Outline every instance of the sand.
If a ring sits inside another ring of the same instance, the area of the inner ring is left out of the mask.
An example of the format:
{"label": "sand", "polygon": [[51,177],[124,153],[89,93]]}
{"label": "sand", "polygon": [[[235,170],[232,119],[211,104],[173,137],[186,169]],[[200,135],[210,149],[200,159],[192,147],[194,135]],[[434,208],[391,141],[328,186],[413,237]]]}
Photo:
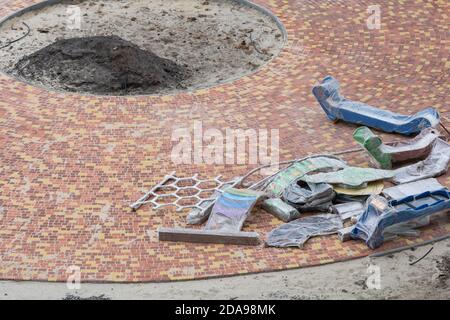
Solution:
{"label": "sand", "polygon": [[[242,300],[247,299],[283,299],[298,300],[321,299],[450,299],[450,275],[449,271],[450,239],[437,243],[377,258],[365,258],[315,267],[285,271],[207,280],[165,283],[119,284],[81,284],[80,290],[69,290],[64,283],[20,282],[0,281],[0,299],[170,299],[179,299],[183,300],[210,299]],[[372,286],[371,276],[378,268],[380,276],[380,287]],[[432,246],[433,250],[422,260],[414,265],[409,265],[426,254]]]}
{"label": "sand", "polygon": [[[32,29],[28,36],[10,46],[0,50],[0,70],[10,74],[19,60],[55,42],[56,40],[92,36],[117,36],[133,43],[142,48],[186,68],[192,75],[175,88],[161,88],[155,94],[170,94],[182,91],[190,91],[232,81],[256,71],[278,55],[285,43],[285,36],[276,23],[271,17],[255,9],[232,0],[155,0],[101,1],[87,0],[83,1],[69,1],[32,11],[6,21],[0,28],[1,46],[25,34],[27,30],[24,22]],[[34,79],[22,79],[35,85],[56,90],[64,89],[57,85]],[[79,10],[81,20],[76,20],[74,14]]]}

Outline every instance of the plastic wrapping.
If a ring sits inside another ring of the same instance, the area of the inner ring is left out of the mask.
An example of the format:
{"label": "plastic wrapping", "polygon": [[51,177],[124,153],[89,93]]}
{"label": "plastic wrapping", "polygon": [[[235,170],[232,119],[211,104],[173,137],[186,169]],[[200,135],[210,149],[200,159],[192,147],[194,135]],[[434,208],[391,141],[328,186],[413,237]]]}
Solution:
{"label": "plastic wrapping", "polygon": [[376,167],[384,169],[391,169],[393,164],[411,160],[423,159],[428,156],[432,148],[434,142],[439,136],[439,132],[435,129],[431,128],[427,128],[414,138],[410,140],[402,142],[398,142],[391,145],[385,145],[379,136],[375,135],[368,127],[361,127],[356,129],[353,135],[354,139],[366,150]]}
{"label": "plastic wrapping", "polygon": [[403,184],[388,188],[383,190],[383,195],[390,200],[399,200],[408,196],[412,194],[418,194],[423,193],[428,191],[432,192],[446,188],[433,178],[426,179],[417,181]]}
{"label": "plastic wrapping", "polygon": [[301,213],[295,208],[286,203],[279,198],[273,198],[263,201],[261,206],[263,209],[276,217],[285,222],[289,222],[296,219],[300,217]]}
{"label": "plastic wrapping", "polygon": [[441,139],[436,139],[430,154],[426,159],[417,163],[395,170],[395,175],[392,181],[396,184],[403,184],[429,178],[441,176],[447,172],[450,161],[450,145]]}
{"label": "plastic wrapping", "polygon": [[367,183],[369,182],[392,178],[394,176],[394,172],[389,170],[383,170],[370,168],[348,167],[341,170],[334,172],[320,173],[313,175],[305,176],[301,178],[304,181],[314,183],[323,183],[336,184],[350,188],[360,188],[367,187]]}
{"label": "plastic wrapping", "polygon": [[353,224],[352,226],[347,227],[339,230],[338,232],[338,236],[341,242],[346,242],[351,240],[351,234],[354,228]]}
{"label": "plastic wrapping", "polygon": [[358,196],[368,196],[374,194],[379,194],[383,191],[384,187],[384,183],[381,181],[375,181],[367,184],[367,187],[363,188],[356,189],[352,188],[345,188],[337,186],[333,186],[334,191],[339,195]]}
{"label": "plastic wrapping", "polygon": [[381,130],[387,132],[394,132],[407,135],[421,132],[425,128],[438,126],[440,120],[440,116],[438,111],[434,108],[427,108],[411,116],[402,115],[398,114],[371,106],[364,103],[352,101],[344,98],[340,93],[340,84],[335,78],[328,76],[318,85],[313,88],[313,93],[330,120],[342,120],[351,123],[363,125]]}
{"label": "plastic wrapping", "polygon": [[385,229],[383,235],[385,239],[390,235],[394,235],[410,237],[416,237],[420,236],[421,232],[414,229],[422,227],[429,225],[431,220],[429,215],[412,220],[408,222],[396,224]]}
{"label": "plastic wrapping", "polygon": [[244,222],[250,214],[252,209],[264,193],[246,189],[227,188],[217,199],[214,205],[210,216],[206,225],[205,230],[219,230],[222,232],[235,232],[241,230]]}
{"label": "plastic wrapping", "polygon": [[330,185],[323,183],[318,184],[305,182],[301,180],[297,180],[290,184],[285,190],[283,194],[283,200],[301,212],[316,211],[327,211],[332,204],[335,194],[332,187]]}
{"label": "plastic wrapping", "polygon": [[427,192],[417,195],[412,195],[399,200],[393,200],[389,201],[385,198],[380,196],[373,196],[368,199],[365,212],[360,217],[352,232],[352,238],[364,240],[369,247],[373,249],[377,248],[383,244],[384,240],[384,233],[387,228],[397,224],[404,223],[419,219],[450,208],[450,192],[446,189],[436,191]]}
{"label": "plastic wrapping", "polygon": [[273,230],[268,234],[268,238],[266,242],[268,246],[279,247],[298,247],[302,248],[307,241],[312,237],[322,235],[334,234],[343,228],[343,224],[339,216],[331,214],[327,214],[323,215],[318,215],[310,216],[298,219],[286,224],[284,224]]}
{"label": "plastic wrapping", "polygon": [[280,172],[276,176],[268,185],[265,189],[265,191],[275,197],[280,197],[284,191],[293,181],[298,179],[298,178],[310,173],[331,170],[338,170],[347,167],[347,163],[337,157],[327,156],[319,156],[315,157],[311,157],[302,161],[296,162]]}
{"label": "plastic wrapping", "polygon": [[343,221],[344,221],[351,218],[356,216],[360,216],[365,210],[365,206],[360,202],[347,202],[349,203],[337,204],[331,207],[331,209],[334,214],[338,214]]}
{"label": "plastic wrapping", "polygon": [[369,196],[368,195],[362,196],[355,196],[343,194],[337,194],[334,200],[334,203],[341,204],[339,203],[358,202],[365,203],[367,200]]}
{"label": "plastic wrapping", "polygon": [[[187,223],[191,225],[198,225],[204,223],[208,218],[211,212],[215,200],[208,200],[200,204],[201,209],[199,208],[193,208],[189,213],[186,218]],[[216,192],[213,194],[213,198],[217,198],[220,194],[220,192]]]}

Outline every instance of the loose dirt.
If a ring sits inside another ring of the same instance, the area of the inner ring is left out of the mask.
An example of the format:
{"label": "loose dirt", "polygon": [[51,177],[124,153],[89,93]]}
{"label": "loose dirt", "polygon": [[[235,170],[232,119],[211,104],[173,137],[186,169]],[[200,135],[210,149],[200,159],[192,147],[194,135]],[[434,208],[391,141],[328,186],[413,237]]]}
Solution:
{"label": "loose dirt", "polygon": [[115,36],[98,36],[90,37],[59,40],[29,56],[22,58],[16,65],[14,69],[15,75],[34,81],[41,81],[45,78],[45,82],[53,87],[59,87],[68,91],[107,94],[112,92],[123,95],[133,93],[153,92],[167,88],[180,88],[179,82],[188,77],[188,72],[170,60],[160,58],[150,51],[146,51],[131,43]]}
{"label": "loose dirt", "polygon": [[[203,299],[249,300],[281,299],[299,300],[322,299],[427,299],[450,299],[448,262],[450,254],[450,239],[433,244],[434,250],[422,260],[414,265],[409,264],[422,257],[432,247],[429,245],[377,258],[366,258],[308,268],[277,272],[204,280],[181,282],[125,284],[94,284],[82,283],[80,290],[70,290],[65,283],[23,282],[0,281],[0,299],[56,299],[79,300],[130,299],[178,299],[182,300]],[[371,287],[371,278],[377,268],[379,272],[379,286]],[[299,249],[299,257],[303,253]]]}

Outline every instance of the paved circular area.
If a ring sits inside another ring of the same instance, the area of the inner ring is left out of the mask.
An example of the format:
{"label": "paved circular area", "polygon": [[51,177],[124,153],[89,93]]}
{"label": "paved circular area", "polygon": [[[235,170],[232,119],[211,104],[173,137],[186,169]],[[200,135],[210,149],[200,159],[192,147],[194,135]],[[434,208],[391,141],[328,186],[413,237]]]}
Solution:
{"label": "paved circular area", "polygon": [[[272,128],[280,130],[280,158],[286,159],[298,158],[309,153],[330,152],[356,147],[351,135],[355,127],[342,123],[335,124],[328,121],[311,94],[311,87],[329,73],[341,81],[344,95],[402,113],[413,113],[427,106],[435,106],[442,112],[444,120],[449,125],[450,109],[447,103],[449,88],[449,37],[446,29],[450,6],[447,0],[380,1],[381,29],[367,29],[368,8],[377,1],[261,0],[257,2],[274,12],[285,25],[289,36],[289,43],[281,55],[259,72],[230,84],[196,92],[160,97],[98,97],[50,92],[15,81],[6,76],[0,76],[0,160],[0,279],[66,281],[69,266],[80,266],[83,281],[159,281],[191,279],[295,268],[351,259],[371,253],[362,242],[340,243],[336,236],[315,238],[308,242],[304,250],[175,243],[159,243],[155,234],[158,227],[184,226],[185,215],[169,209],[156,212],[145,206],[134,214],[127,206],[173,169],[181,176],[198,172],[205,178],[224,173],[229,178],[245,173],[251,166],[186,165],[177,167],[170,160],[172,131],[178,127],[192,127],[194,120],[202,120],[204,128]],[[381,250],[425,240],[450,232],[449,214],[445,214],[424,230],[420,239],[400,239],[385,245]],[[261,210],[256,211],[243,229],[260,232],[263,237],[281,222]],[[1,0],[0,15],[4,16],[38,1]],[[347,158],[352,164],[369,165],[363,154],[352,154]],[[450,187],[450,174],[440,178],[441,183]],[[384,134],[387,140],[399,137]]]}

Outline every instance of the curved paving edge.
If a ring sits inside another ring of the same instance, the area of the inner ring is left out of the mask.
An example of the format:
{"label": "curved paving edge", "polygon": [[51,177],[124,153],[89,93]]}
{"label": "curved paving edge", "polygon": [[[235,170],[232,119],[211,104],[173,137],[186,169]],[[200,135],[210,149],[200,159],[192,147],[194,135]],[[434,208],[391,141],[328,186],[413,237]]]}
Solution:
{"label": "curved paving edge", "polygon": [[[28,5],[21,7],[15,11],[7,13],[5,17],[0,17],[0,27],[11,19],[16,18],[33,11],[43,9],[49,6],[62,3],[66,0],[46,0],[42,1],[33,1]],[[280,20],[280,19],[264,6],[247,0],[230,0],[254,9],[269,17],[278,27],[283,37],[282,42],[283,40],[282,47],[286,44],[288,36],[285,26]],[[32,84],[12,74],[9,74],[2,69],[0,69],[0,74],[13,79],[16,81],[23,82],[27,84],[41,89],[64,94],[72,94],[70,92],[37,83]],[[245,75],[247,77],[258,72],[262,69],[274,59],[278,56],[274,56],[263,65]],[[239,79],[230,78],[220,82],[215,86],[219,86],[231,83]],[[85,93],[81,93],[86,96],[105,97],[112,97],[112,95],[108,95]],[[161,94],[144,94],[140,95],[132,95],[135,97],[142,97],[161,96]],[[167,96],[177,95],[179,93],[168,93]],[[212,88],[210,87],[200,88],[206,90]],[[186,92],[192,92],[192,90],[187,90]]]}
{"label": "curved paving edge", "polygon": [[[361,242],[340,243],[336,236],[314,238],[308,242],[304,250],[191,244],[158,242],[155,231],[160,227],[185,226],[184,215],[169,209],[156,212],[145,206],[135,214],[127,206],[166,174],[174,170],[181,176],[198,172],[204,178],[224,174],[228,178],[242,174],[254,166],[196,165],[176,166],[169,160],[172,148],[171,135],[175,128],[192,127],[194,120],[202,120],[205,128],[271,128],[280,130],[280,159],[292,159],[311,153],[338,151],[356,147],[351,136],[355,126],[328,122],[311,93],[311,87],[329,73],[340,79],[346,96],[403,113],[412,113],[432,104],[445,115],[448,111],[449,71],[448,51],[450,46],[445,23],[450,7],[448,1],[421,0],[403,5],[395,1],[381,1],[382,27],[379,31],[366,29],[367,9],[374,1],[262,0],[256,2],[274,12],[286,27],[289,42],[282,54],[257,73],[228,84],[175,96],[100,97],[49,92],[0,75],[0,143],[2,147],[0,177],[0,279],[16,280],[66,281],[69,266],[80,266],[83,281],[108,282],[134,282],[186,280],[288,269],[342,261],[368,255],[372,252]],[[422,233],[419,239],[401,239],[385,244],[381,250],[422,242],[450,232],[449,214],[444,214]],[[243,229],[258,232],[263,236],[282,222],[257,209]],[[4,16],[38,1],[1,0],[0,16]],[[368,166],[367,158],[362,153],[349,155],[347,159],[354,165]],[[450,186],[450,174],[438,179],[445,185]],[[386,141],[399,137],[391,135],[381,135]]]}

